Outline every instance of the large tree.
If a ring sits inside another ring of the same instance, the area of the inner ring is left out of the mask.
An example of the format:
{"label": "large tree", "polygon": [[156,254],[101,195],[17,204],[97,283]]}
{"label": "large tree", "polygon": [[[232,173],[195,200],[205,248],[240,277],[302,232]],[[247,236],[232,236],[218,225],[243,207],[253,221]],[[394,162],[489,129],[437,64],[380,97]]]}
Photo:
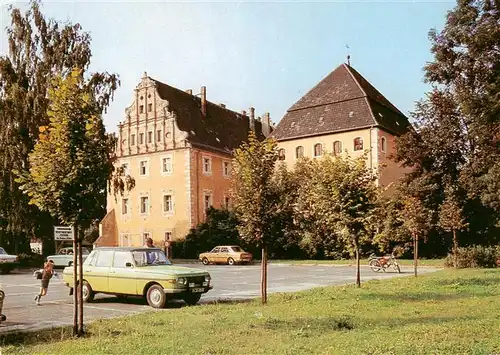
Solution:
{"label": "large tree", "polygon": [[[49,121],[47,111],[49,103],[48,90],[54,77],[67,75],[75,68],[80,68],[85,74],[88,70],[92,54],[90,49],[91,39],[88,33],[83,32],[79,24],[61,23],[45,17],[41,11],[39,1],[32,0],[27,11],[23,13],[19,8],[9,7],[11,22],[7,30],[8,54],[0,57],[0,167],[0,236],[5,244],[14,244],[16,249],[20,246],[26,246],[30,236],[35,233],[50,237],[53,223],[48,213],[41,213],[36,206],[28,204],[29,198],[21,193],[13,171],[28,172],[30,165],[28,155],[34,148],[39,132],[39,127],[48,125]],[[119,83],[117,75],[105,73],[95,73],[89,76],[88,89],[93,92],[96,103],[101,109],[107,107],[114,91]],[[104,204],[101,212],[105,212]]]}
{"label": "large tree", "polygon": [[[76,259],[76,249],[74,254],[75,308],[78,303],[80,313],[77,327],[77,316],[75,316],[74,333],[83,334],[83,315],[82,292],[84,286],[81,250],[81,242],[83,238],[83,231],[89,228],[102,213],[101,206],[105,203],[107,186],[116,195],[134,187],[134,181],[130,176],[122,177],[122,169],[115,170],[114,165],[115,138],[106,134],[102,118],[102,108],[98,102],[99,97],[95,96],[91,85],[85,80],[82,69],[74,69],[68,76],[54,79],[48,93],[49,107],[48,111],[49,125],[39,127],[39,137],[33,150],[29,155],[29,172],[16,172],[19,176],[20,189],[29,197],[29,204],[37,206],[41,211],[46,211],[54,218],[66,225],[75,227],[74,248],[78,246],[80,259]],[[79,274],[79,283],[75,282]]]}
{"label": "large tree", "polygon": [[[500,4],[496,1],[484,0],[480,1],[460,0],[455,8],[448,13],[443,31],[431,30],[430,35],[434,59],[425,66],[425,79],[433,87],[423,100],[418,103],[414,115],[416,130],[398,138],[396,160],[413,168],[403,184],[409,196],[417,196],[429,211],[449,210],[450,198],[446,191],[450,189],[454,190],[456,207],[460,208],[465,219],[470,222],[470,235],[464,237],[466,243],[495,243],[500,216],[500,132]],[[435,226],[439,226],[439,216],[433,212],[431,223]]]}
{"label": "large tree", "polygon": [[275,165],[278,158],[277,143],[272,138],[261,141],[251,131],[247,141],[235,151],[233,162],[233,207],[239,221],[239,232],[242,238],[249,243],[261,248],[262,253],[261,268],[261,293],[262,303],[267,303],[267,251],[272,240],[272,233],[273,223],[281,212],[282,206],[280,202],[281,197],[279,186],[274,179],[275,173]]}
{"label": "large tree", "polygon": [[304,221],[303,225],[316,240],[316,244],[321,245],[324,250],[328,252],[332,248],[336,249],[341,248],[356,256],[356,286],[361,286],[360,276],[359,253],[362,243],[370,239],[373,232],[378,191],[375,184],[376,176],[366,165],[366,158],[353,159],[348,156],[333,157],[326,153],[321,159],[305,160],[298,164],[296,171],[302,178],[302,184],[299,188],[299,196],[296,203],[298,217]]}

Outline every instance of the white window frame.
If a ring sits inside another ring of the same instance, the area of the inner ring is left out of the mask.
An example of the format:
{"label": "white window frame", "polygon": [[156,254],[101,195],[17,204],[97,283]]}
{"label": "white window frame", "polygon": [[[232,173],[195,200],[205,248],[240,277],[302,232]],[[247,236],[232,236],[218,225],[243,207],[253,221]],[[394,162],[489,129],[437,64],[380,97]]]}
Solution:
{"label": "white window frame", "polygon": [[[204,191],[203,194],[203,208],[204,214],[206,214],[209,208],[209,207],[213,207],[213,193],[210,191]],[[206,197],[209,197],[209,205],[211,205],[207,207],[205,203],[206,199]]]}
{"label": "white window frame", "polygon": [[278,160],[280,161],[284,161],[286,158],[286,150],[283,148],[279,148],[278,151]]}
{"label": "white window frame", "polygon": [[[333,155],[341,155],[343,151],[343,142],[340,140],[335,140],[332,145],[332,151]],[[335,143],[336,143],[339,142],[340,144],[340,151],[338,152],[339,153],[335,152]]]}
{"label": "white window frame", "polygon": [[125,162],[121,163],[121,165],[122,169],[123,167],[123,172],[124,176],[129,175],[130,175],[130,164],[128,162]]}
{"label": "white window frame", "polygon": [[[301,146],[296,146],[295,149],[295,159],[297,160],[301,158],[305,157],[305,151],[304,146],[303,146],[299,145]],[[298,156],[298,151],[300,147],[302,151],[302,156]]]}
{"label": "white window frame", "polygon": [[[121,215],[124,216],[129,216],[131,211],[130,210],[130,198],[128,197],[122,197],[121,202]],[[124,208],[122,207],[126,206],[126,211],[125,213],[123,212]],[[126,200],[127,202],[124,206],[124,202]]]}
{"label": "white window frame", "polygon": [[[359,136],[353,139],[353,151],[357,152],[358,151],[362,151],[360,152],[364,151],[364,141],[363,137]],[[356,145],[355,143],[357,139],[360,139],[361,141],[361,145],[362,145],[361,149],[356,149]]]}
{"label": "white window frame", "polygon": [[[173,193],[169,192],[167,193],[163,193],[162,196],[162,211],[164,216],[169,216],[174,214],[175,208],[175,201]],[[165,198],[166,196],[170,196],[171,198],[170,203],[171,207],[169,211],[166,211],[165,208]]]}
{"label": "white window frame", "polygon": [[[203,174],[206,175],[212,175],[212,157],[203,155],[202,158],[202,164]],[[206,168],[205,163],[206,159],[208,162],[208,170],[204,169]]]}
{"label": "white window frame", "polygon": [[[130,244],[132,244],[131,235],[128,233],[120,233],[120,246],[125,247],[133,246]],[[127,241],[126,246],[125,244],[125,240]]]}
{"label": "white window frame", "polygon": [[[160,163],[160,167],[161,175],[163,176],[167,176],[172,175],[173,171],[173,154],[169,154],[167,155],[161,156]],[[170,171],[164,171],[164,159],[166,159],[169,158],[170,160]]]}
{"label": "white window frame", "polygon": [[[222,171],[223,175],[225,178],[229,178],[231,175],[231,163],[232,162],[223,160],[222,165]],[[226,165],[227,167],[227,172],[226,169]]]}
{"label": "white window frame", "polygon": [[[139,176],[144,177],[148,177],[149,175],[149,159],[144,159],[139,161]],[[141,163],[142,163],[145,162],[146,164],[146,169],[145,174],[142,174],[142,168]]]}
{"label": "white window frame", "polygon": [[[139,199],[139,212],[141,216],[148,216],[150,213],[150,202],[148,193],[143,195],[141,195]],[[143,213],[142,209],[143,203],[143,199],[147,199],[146,209]]]}

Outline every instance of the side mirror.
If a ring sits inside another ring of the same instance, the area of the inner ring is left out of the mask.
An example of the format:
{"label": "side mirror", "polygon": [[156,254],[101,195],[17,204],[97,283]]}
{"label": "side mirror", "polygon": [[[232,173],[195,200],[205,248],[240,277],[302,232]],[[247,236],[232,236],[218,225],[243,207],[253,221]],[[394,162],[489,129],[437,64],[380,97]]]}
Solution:
{"label": "side mirror", "polygon": [[126,262],[125,267],[132,267],[132,263],[128,262]]}

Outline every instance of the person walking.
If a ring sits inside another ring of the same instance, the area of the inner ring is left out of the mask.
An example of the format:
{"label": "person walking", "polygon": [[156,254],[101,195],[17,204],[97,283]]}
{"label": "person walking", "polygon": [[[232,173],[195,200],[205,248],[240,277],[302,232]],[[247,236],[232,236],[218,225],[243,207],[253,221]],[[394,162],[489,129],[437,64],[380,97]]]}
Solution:
{"label": "person walking", "polygon": [[50,280],[53,276],[58,274],[54,271],[54,265],[53,261],[49,261],[44,264],[44,268],[38,272],[41,272],[41,276],[40,293],[35,296],[35,300],[37,305],[40,305],[40,300],[42,296],[46,296]]}

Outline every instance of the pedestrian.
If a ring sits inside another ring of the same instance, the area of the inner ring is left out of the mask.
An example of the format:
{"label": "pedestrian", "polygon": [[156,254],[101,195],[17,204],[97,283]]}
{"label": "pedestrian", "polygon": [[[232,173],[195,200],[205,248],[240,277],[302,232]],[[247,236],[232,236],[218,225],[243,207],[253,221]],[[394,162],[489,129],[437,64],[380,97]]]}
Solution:
{"label": "pedestrian", "polygon": [[44,264],[44,266],[42,270],[40,270],[41,274],[41,281],[40,290],[39,294],[35,296],[35,300],[37,305],[40,305],[40,300],[42,296],[46,296],[50,280],[54,275],[57,275],[55,271],[54,270],[54,264],[52,260],[50,260]]}
{"label": "pedestrian", "polygon": [[146,240],[146,247],[151,248],[155,248],[155,246],[153,244],[153,239],[150,237],[149,236]]}

